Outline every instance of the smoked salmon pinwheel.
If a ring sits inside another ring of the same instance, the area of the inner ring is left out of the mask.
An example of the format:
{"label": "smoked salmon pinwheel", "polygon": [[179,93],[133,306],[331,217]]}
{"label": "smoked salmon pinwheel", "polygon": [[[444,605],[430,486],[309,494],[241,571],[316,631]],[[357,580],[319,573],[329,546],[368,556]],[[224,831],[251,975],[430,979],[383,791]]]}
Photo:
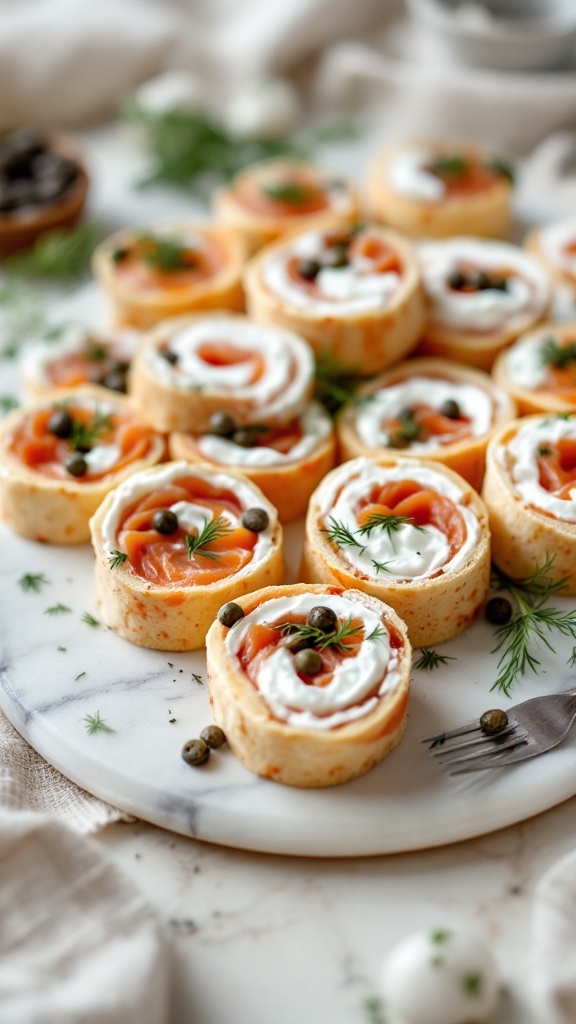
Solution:
{"label": "smoked salmon pinwheel", "polygon": [[217,219],[242,239],[248,252],[252,253],[291,230],[309,228],[329,215],[336,215],[351,223],[358,219],[359,209],[354,189],[346,180],[329,174],[317,167],[294,159],[280,158],[250,166],[235,177],[229,185],[216,191],[212,202]]}
{"label": "smoked salmon pinwheel", "polygon": [[519,247],[506,243],[465,237],[421,244],[419,251],[420,268],[428,307],[428,321],[418,350],[424,354],[444,357],[489,370],[499,352],[543,318],[549,306],[551,294],[548,276],[540,264]]}
{"label": "smoked salmon pinwheel", "polygon": [[363,386],[358,392],[355,401],[345,408],[339,419],[338,432],[342,457],[348,459],[363,455],[395,455],[400,451],[403,457],[438,461],[459,473],[478,491],[481,487],[484,471],[486,445],[496,428],[516,416],[515,404],[506,392],[495,386],[488,375],[446,360],[422,358],[408,360]]}
{"label": "smoked salmon pinwheel", "polygon": [[441,643],[459,634],[472,622],[489,586],[490,542],[486,509],[475,491],[461,477],[438,463],[382,458],[357,458],[338,467],[325,478],[311,498],[307,517],[301,576],[304,581],[353,586],[391,605],[406,623],[411,642],[416,646]]}
{"label": "smoked salmon pinwheel", "polygon": [[175,459],[184,459],[190,463],[229,467],[241,472],[261,489],[276,508],[281,522],[288,522],[305,515],[310,496],[323,477],[332,469],[336,461],[336,438],[331,418],[318,403],[311,402],[300,415],[285,425],[274,427],[260,423],[252,427],[238,428],[232,417],[225,413],[215,413],[207,432],[199,434],[173,432],[169,438],[170,455]]}
{"label": "smoked salmon pinwheel", "polygon": [[521,337],[498,357],[493,369],[493,377],[497,384],[508,392],[516,402],[521,415],[542,412],[565,412],[576,411],[576,323],[543,323],[535,330]]}
{"label": "smoked salmon pinwheel", "polygon": [[106,293],[117,321],[140,328],[148,328],[162,320],[195,310],[226,309],[241,311],[244,307],[241,272],[245,259],[244,244],[219,225],[181,224],[161,225],[141,231],[127,230],[114,234],[96,249],[93,259],[93,271]]}
{"label": "smoked salmon pinwheel", "polygon": [[203,646],[207,631],[221,605],[260,587],[280,582],[283,574],[282,533],[275,509],[258,489],[241,476],[188,465],[183,462],[173,462],[139,473],[110,493],[91,520],[90,527],[96,558],[96,591],[101,614],[107,625],[132,643],[148,648],[176,651],[192,650]]}
{"label": "smoked salmon pinwheel", "polygon": [[132,359],[137,349],[141,335],[139,331],[117,328],[88,330],[77,327],[69,327],[55,339],[42,341],[28,350],[23,360],[22,371],[27,393],[32,399],[55,389],[80,387],[89,384],[97,384],[114,391],[125,393],[127,388],[127,373]]}
{"label": "smoked salmon pinwheel", "polygon": [[247,263],[244,278],[248,311],[257,321],[297,332],[309,342],[317,354],[327,355],[341,367],[366,376],[381,371],[407,354],[416,344],[424,323],[424,304],[417,265],[410,243],[396,233],[377,226],[344,227],[337,222],[318,229],[287,236],[264,248]]}
{"label": "smoked salmon pinwheel", "polygon": [[411,663],[411,650],[404,625],[391,608],[354,588],[297,585],[266,588],[236,602],[233,616],[220,615],[207,634],[207,664],[211,698],[217,723],[222,726],[233,753],[253,772],[285,784],[300,787],[324,787],[341,784],[368,771],[397,745],[405,730]]}
{"label": "smoked salmon pinwheel", "polygon": [[262,326],[244,317],[226,314],[185,317],[160,325],[148,335],[133,363],[129,389],[134,401],[156,429],[164,431],[203,431],[209,429],[213,414],[228,413],[239,427],[255,424],[274,426],[289,423],[302,412],[313,394],[314,358],[309,347],[302,339],[287,331]]}
{"label": "smoked salmon pinwheel", "polygon": [[441,238],[466,234],[488,237],[506,237],[510,227],[510,205],[513,175],[507,161],[485,150],[465,143],[431,142],[409,142],[390,148],[375,159],[369,172],[367,188],[368,203],[372,214],[376,219],[416,238]]}
{"label": "smoked salmon pinwheel", "polygon": [[564,580],[563,593],[576,595],[576,416],[567,414],[529,416],[502,428],[489,443],[483,495],[489,513],[494,563],[513,579],[524,579],[551,560],[546,576],[555,581]]}
{"label": "smoked salmon pinwheel", "polygon": [[0,427],[0,516],[12,530],[28,538],[53,544],[80,544],[89,541],[89,519],[109,491],[138,470],[152,466],[164,456],[164,442],[138,415],[130,401],[124,397],[95,386],[60,392],[10,414]]}
{"label": "smoked salmon pinwheel", "polygon": [[573,217],[535,229],[528,234],[525,244],[528,251],[540,261],[551,275],[558,281],[568,285],[572,289],[576,288],[576,218]]}

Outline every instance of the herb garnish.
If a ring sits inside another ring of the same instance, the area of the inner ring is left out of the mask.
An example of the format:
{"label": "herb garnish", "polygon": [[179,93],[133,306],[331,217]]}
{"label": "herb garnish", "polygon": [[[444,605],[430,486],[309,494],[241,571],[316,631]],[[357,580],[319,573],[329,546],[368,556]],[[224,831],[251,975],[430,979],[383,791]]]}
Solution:
{"label": "herb garnish", "polygon": [[438,929],[430,932],[430,942],[435,945],[442,945],[446,943],[451,936],[451,932],[446,929]]}
{"label": "herb garnish", "polygon": [[342,408],[353,400],[360,385],[364,381],[354,369],[347,369],[343,367],[327,352],[321,352],[316,355],[315,384],[314,398],[321,403],[330,415],[335,416]]}
{"label": "herb garnish", "polygon": [[115,569],[124,563],[128,558],[127,554],[118,550],[114,550],[109,554],[108,559],[110,569]]}
{"label": "herb garnish", "polygon": [[81,616],[81,621],[85,624],[89,625],[91,627],[97,627],[100,625],[99,621],[88,612],[86,612]]}
{"label": "herb garnish", "polygon": [[286,182],[264,184],[261,189],[264,194],[271,199],[290,204],[298,205],[303,204],[309,201],[313,194],[312,189],[308,186],[294,182]]}
{"label": "herb garnish", "polygon": [[42,586],[48,585],[50,581],[48,579],[43,573],[36,574],[30,573],[25,573],[17,582],[24,592],[40,592]]}
{"label": "herb garnish", "polygon": [[566,367],[576,360],[576,342],[570,342],[565,345],[559,344],[554,337],[550,336],[543,341],[540,353],[541,362],[545,365],[553,366],[561,369]]}
{"label": "herb garnish", "polygon": [[10,395],[2,395],[0,398],[0,412],[7,413],[17,408],[19,404],[18,400],[14,396]]}
{"label": "herb garnish", "polygon": [[327,520],[327,527],[321,531],[328,535],[329,540],[333,542],[339,547],[345,546],[358,547],[361,554],[367,549],[356,539],[355,532],[352,531],[341,521],[330,515]]}
{"label": "herb garnish", "polygon": [[576,610],[565,612],[546,605],[550,597],[564,588],[566,577],[553,582],[549,574],[557,557],[553,554],[527,578],[519,582],[514,582],[501,572],[497,573],[498,586],[510,593],[516,606],[516,612],[508,623],[496,629],[495,636],[498,642],[492,653],[503,652],[498,663],[499,675],[490,690],[501,690],[510,697],[510,688],[518,676],[524,674],[528,669],[537,674],[540,663],[533,652],[532,643],[544,645],[554,653],[554,649],[546,634],[557,630],[560,635],[576,638]]}
{"label": "herb garnish", "polygon": [[83,720],[86,724],[86,729],[89,734],[100,732],[107,733],[114,733],[116,730],[108,726],[100,716],[100,712],[98,711],[93,715],[86,715]]}
{"label": "herb garnish", "polygon": [[469,163],[463,156],[456,154],[437,155],[426,165],[426,169],[437,176],[444,177],[459,177],[467,173],[469,169]]}
{"label": "herb garnish", "polygon": [[197,555],[217,561],[222,557],[219,553],[205,550],[209,544],[224,536],[232,532],[232,528],[221,515],[220,515],[211,520],[205,518],[203,528],[196,536],[192,535],[185,535],[185,540],[189,559]]}
{"label": "herb garnish", "polygon": [[388,569],[389,562],[379,562],[372,558],[372,565],[376,574],[378,574],[381,572],[389,572],[392,571]]}
{"label": "herb garnish", "polygon": [[60,645],[57,647],[57,651],[60,652],[67,652],[67,648],[64,646]]}
{"label": "herb garnish", "polygon": [[57,603],[57,604],[45,609],[44,614],[48,615],[53,616],[66,613],[69,613],[73,610],[69,607],[61,603]]}
{"label": "herb garnish", "polygon": [[82,671],[76,675],[74,678],[74,682],[78,681],[85,676],[86,676],[86,671]]}
{"label": "herb garnish", "polygon": [[487,166],[488,170],[507,179],[513,185],[515,181],[515,171],[510,161],[500,156],[494,156],[488,161]]}
{"label": "herb garnish", "polygon": [[[353,645],[348,644],[344,641],[363,633],[364,629],[362,625],[352,627],[352,618],[348,617],[346,621],[338,627],[336,631],[327,634],[316,628],[305,623],[297,623],[287,622],[275,627],[285,634],[296,636],[309,641],[313,647],[323,650],[329,647],[334,647],[342,653],[348,653]],[[376,639],[376,635],[371,635],[368,639]]]}
{"label": "herb garnish", "polygon": [[456,660],[453,656],[440,655],[432,648],[424,647],[420,649],[420,656],[414,664],[414,668],[431,671],[443,665],[447,664],[449,660]]}
{"label": "herb garnish", "polygon": [[202,676],[198,673],[192,673],[192,680],[196,682],[199,685],[203,685],[203,681]]}
{"label": "herb garnish", "polygon": [[61,278],[78,277],[87,270],[91,256],[101,236],[101,229],[94,224],[84,223],[72,231],[57,230],[41,233],[30,251],[9,257],[5,265],[7,275],[12,278],[31,277]]}
{"label": "herb garnish", "polygon": [[483,985],[483,976],[481,972],[474,972],[472,973],[466,974],[462,980],[463,988],[467,994],[473,997],[479,997],[481,993]]}
{"label": "herb garnish", "polygon": [[389,447],[397,448],[408,447],[412,441],[418,440],[422,439],[423,427],[415,421],[415,410],[409,409],[400,414],[397,419],[399,426],[390,433],[388,443]]}
{"label": "herb garnish", "polygon": [[69,440],[72,450],[79,451],[89,451],[92,447],[97,439],[110,433],[114,430],[113,414],[104,414],[97,408],[92,418],[87,422],[81,422],[77,420],[73,420],[71,435]]}
{"label": "herb garnish", "polygon": [[139,246],[139,256],[149,267],[167,272],[193,268],[196,264],[194,255],[190,248],[172,239],[164,239],[147,234],[138,236],[136,240]]}
{"label": "herb garnish", "polygon": [[372,997],[365,999],[364,1006],[369,1024],[386,1024],[386,1021],[383,1015],[383,1008],[380,1000],[376,997]]}
{"label": "herb garnish", "polygon": [[415,523],[413,517],[399,516],[391,514],[372,513],[363,525],[359,528],[358,533],[363,536],[369,536],[374,529],[382,528],[387,535],[391,538],[391,534],[399,529],[404,525],[410,525],[420,532],[425,532],[426,528]]}

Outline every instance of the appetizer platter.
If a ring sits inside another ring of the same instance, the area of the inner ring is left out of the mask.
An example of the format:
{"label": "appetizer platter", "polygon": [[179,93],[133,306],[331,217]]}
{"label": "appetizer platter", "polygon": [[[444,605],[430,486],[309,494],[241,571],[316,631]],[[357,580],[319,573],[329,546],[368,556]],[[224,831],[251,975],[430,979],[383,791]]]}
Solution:
{"label": "appetizer platter", "polygon": [[[508,769],[452,778],[422,739],[540,693],[569,688],[576,655],[576,609],[573,597],[575,444],[576,333],[548,316],[554,286],[542,261],[508,242],[454,236],[451,215],[469,227],[484,202],[493,209],[498,234],[508,233],[509,173],[487,154],[443,146],[394,156],[388,187],[413,203],[407,223],[396,222],[374,184],[389,162],[374,162],[368,196],[314,166],[283,160],[248,169],[215,197],[213,223],[162,223],[117,233],[99,245],[92,261],[96,281],[53,309],[63,326],[56,341],[37,340],[9,370],[26,401],[0,424],[0,707],[34,748],[76,783],[138,817],[199,839],[266,852],[320,856],[367,855],[420,849],[481,835],[539,813],[576,793],[576,747],[571,739],[543,757]],[[439,203],[429,240],[417,244],[406,235],[422,233],[422,209]],[[327,364],[329,396],[343,406],[337,416],[319,383]],[[524,348],[534,335],[538,347],[531,372]],[[541,388],[533,410],[523,393]],[[375,222],[357,222],[371,204]],[[547,406],[546,389],[562,396]],[[443,186],[431,197],[430,178]]]}

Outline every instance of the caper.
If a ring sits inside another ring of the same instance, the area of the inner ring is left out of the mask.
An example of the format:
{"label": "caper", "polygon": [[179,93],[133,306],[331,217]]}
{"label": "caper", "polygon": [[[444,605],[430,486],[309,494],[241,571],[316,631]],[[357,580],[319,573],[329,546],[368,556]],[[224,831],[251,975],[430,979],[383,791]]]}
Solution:
{"label": "caper", "polygon": [[330,608],[325,606],[314,606],[310,611],[307,617],[307,625],[324,633],[328,634],[336,631],[338,621],[336,613]]}
{"label": "caper", "polygon": [[120,247],[115,249],[112,253],[112,261],[117,265],[124,261],[129,255],[129,249],[125,247]]}
{"label": "caper", "polygon": [[126,393],[127,389],[127,383],[125,371],[112,370],[105,374],[102,382],[105,387],[119,393]]}
{"label": "caper", "polygon": [[237,622],[244,617],[244,611],[236,602],[228,602],[221,607],[218,613],[218,619],[221,624],[229,628],[233,626]]}
{"label": "caper", "polygon": [[230,414],[224,411],[217,411],[210,416],[208,427],[208,433],[214,435],[227,438],[232,436],[236,429],[236,423]]}
{"label": "caper", "polygon": [[216,749],[222,746],[226,741],[226,737],[224,732],[218,725],[210,725],[201,730],[200,738],[209,748]]}
{"label": "caper", "polygon": [[498,709],[490,709],[483,714],[480,718],[480,726],[483,732],[488,735],[494,735],[505,729],[508,724],[508,717],[505,711]]}
{"label": "caper", "polygon": [[69,412],[65,409],[59,409],[52,414],[49,419],[47,425],[48,432],[57,437],[64,439],[69,438],[72,432],[73,426],[73,419]]}
{"label": "caper", "polygon": [[73,453],[64,463],[65,468],[69,474],[75,477],[81,477],[87,474],[88,469],[88,465],[81,452],[78,451]]}
{"label": "caper", "polygon": [[314,675],[321,671],[323,666],[322,658],[319,652],[309,648],[298,651],[294,657],[294,667],[296,672],[308,675]]}
{"label": "caper", "polygon": [[154,514],[152,522],[154,529],[159,533],[167,536],[172,534],[177,530],[179,525],[177,515],[170,509],[160,509]]}
{"label": "caper", "polygon": [[269,517],[266,511],[256,507],[246,510],[242,516],[242,525],[249,531],[257,533],[265,531],[269,524]]}
{"label": "caper", "polygon": [[448,285],[455,290],[461,290],[469,285],[469,281],[465,273],[455,268],[448,276]]}
{"label": "caper", "polygon": [[297,274],[303,279],[309,281],[313,281],[320,271],[321,267],[320,263],[314,259],[301,259],[297,266]]}
{"label": "caper", "polygon": [[232,436],[233,443],[245,448],[252,448],[257,446],[259,431],[255,430],[251,427],[236,429]]}
{"label": "caper", "polygon": [[480,270],[474,275],[471,283],[477,291],[487,290],[492,287],[490,275],[486,271]]}
{"label": "caper", "polygon": [[508,599],[497,596],[490,599],[486,604],[485,613],[486,619],[493,624],[498,625],[504,625],[509,621],[512,615],[512,605]]}
{"label": "caper", "polygon": [[458,403],[452,399],[447,399],[441,404],[439,411],[441,415],[452,420],[460,419],[462,414]]}
{"label": "caper", "polygon": [[387,445],[387,447],[394,449],[404,449],[410,446],[410,441],[402,431],[398,430],[389,435]]}
{"label": "caper", "polygon": [[178,354],[167,349],[160,352],[161,357],[167,362],[171,365],[175,365],[178,361]]}
{"label": "caper", "polygon": [[203,739],[193,739],[186,742],[181,753],[182,759],[188,764],[194,766],[200,766],[207,762],[210,756],[210,748]]}
{"label": "caper", "polygon": [[288,639],[283,646],[288,650],[295,654],[297,652],[305,649],[314,647],[315,642],[313,637],[304,637],[297,633]]}

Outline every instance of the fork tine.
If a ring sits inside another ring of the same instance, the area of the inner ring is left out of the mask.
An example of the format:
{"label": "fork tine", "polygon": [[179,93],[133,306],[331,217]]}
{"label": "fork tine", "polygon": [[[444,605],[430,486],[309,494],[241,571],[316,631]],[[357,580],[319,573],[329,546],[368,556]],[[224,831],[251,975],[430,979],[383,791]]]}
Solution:
{"label": "fork tine", "polygon": [[482,760],[477,761],[456,769],[449,771],[449,775],[454,776],[462,775],[490,769],[505,767],[530,758],[533,756],[533,745],[529,740],[522,743],[517,747],[510,751],[502,753],[502,757],[496,754]]}
{"label": "fork tine", "polygon": [[438,744],[438,745],[442,744],[448,739],[454,738],[471,732],[480,730],[480,725],[478,719],[477,721],[466,724],[456,729],[438,734],[421,740],[422,743]]}
{"label": "fork tine", "polygon": [[496,756],[500,753],[518,746],[522,742],[528,740],[528,735],[525,733],[513,735],[506,743],[495,745],[489,751],[485,749],[476,750],[472,752],[437,762],[451,768],[454,765],[489,757]]}
{"label": "fork tine", "polygon": [[498,740],[502,739],[511,734],[517,728],[518,722],[511,722],[509,726],[497,733],[491,735],[483,733],[476,737],[446,746],[445,745],[439,746],[435,749],[431,749],[430,753],[435,757],[439,758],[445,755],[456,753],[467,748],[481,745]]}

